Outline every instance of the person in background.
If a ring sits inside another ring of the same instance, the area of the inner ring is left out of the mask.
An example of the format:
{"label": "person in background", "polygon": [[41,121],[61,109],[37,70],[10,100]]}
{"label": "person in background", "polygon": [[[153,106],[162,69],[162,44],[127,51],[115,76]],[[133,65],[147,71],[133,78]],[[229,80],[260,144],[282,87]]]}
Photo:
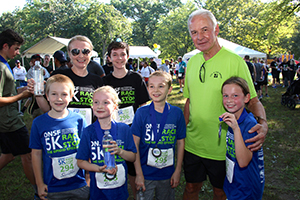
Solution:
{"label": "person in background", "polygon": [[34,199],[39,199],[37,193],[37,189],[31,161],[31,150],[29,147],[29,133],[24,122],[19,114],[17,101],[30,97],[32,95],[25,86],[18,94],[15,87],[15,82],[12,71],[7,61],[14,58],[15,56],[20,54],[19,51],[24,40],[20,35],[11,29],[6,29],[0,33],[0,97],[0,146],[1,150],[0,161],[0,170],[2,170],[6,165],[14,160],[16,156],[20,156],[25,175],[33,187],[35,192]]}
{"label": "person in background", "polygon": [[276,82],[279,86],[280,85],[280,81],[279,77],[280,73],[279,62],[277,57],[274,57],[274,58],[270,65],[272,76],[272,87],[275,88],[276,88]]}
{"label": "person in background", "polygon": [[53,70],[53,66],[50,65],[50,55],[46,54],[44,57],[44,59],[43,63],[40,64],[47,70],[50,75],[54,69]]}
{"label": "person in background", "polygon": [[144,60],[143,65],[140,71],[141,74],[144,79],[145,83],[148,84],[148,81],[150,74],[154,72],[155,70],[150,66],[149,66],[147,61],[145,61]]}
{"label": "person in background", "polygon": [[263,65],[260,63],[258,61],[256,57],[254,57],[253,60],[253,64],[255,68],[255,70],[254,70],[256,74],[255,77],[256,78],[254,84],[255,84],[255,88],[260,101],[263,97],[261,87],[262,83],[264,79],[263,69]]}
{"label": "person in background", "polygon": [[183,93],[183,88],[182,90],[184,83],[185,79],[186,67],[186,63],[183,61],[181,56],[179,56],[178,59],[178,63],[179,67],[178,72],[178,79],[180,86],[180,91],[177,93]]}
{"label": "person in background", "polygon": [[103,68],[105,72],[105,74],[106,76],[110,74],[114,71],[113,65],[108,55],[106,57],[106,63],[103,67]]}
{"label": "person in background", "polygon": [[155,62],[153,57],[149,59],[150,64],[151,68],[155,69],[153,70],[156,71],[157,69],[157,63]]}
{"label": "person in background", "polygon": [[248,108],[257,118],[259,123],[250,129],[249,133],[257,132],[258,135],[245,141],[247,143],[253,143],[246,147],[253,152],[260,149],[265,139],[267,133],[268,127],[265,110],[260,101],[258,100],[249,70],[244,60],[238,55],[219,44],[217,37],[220,31],[215,16],[208,10],[204,9],[200,9],[195,11],[189,16],[188,25],[190,35],[195,46],[201,52],[191,57],[189,61],[186,72],[185,86],[183,95],[187,98],[184,108],[184,114],[187,126],[187,130],[185,142],[184,169],[186,184],[183,196],[184,200],[197,200],[204,182],[209,176],[209,180],[213,187],[213,200],[225,200],[226,196],[223,189],[223,186],[226,174],[226,136],[227,128],[220,127],[219,116],[226,111],[222,105],[222,96],[220,91],[224,80],[234,76],[238,76],[244,79],[249,83],[250,91],[250,99],[248,104]]}
{"label": "person in background", "polygon": [[133,59],[131,58],[129,58],[126,64],[126,69],[128,70],[132,70],[133,72]]}
{"label": "person in background", "polygon": [[262,58],[260,62],[263,66],[263,73],[264,79],[261,84],[261,88],[262,94],[263,96],[263,88],[265,88],[265,97],[269,97],[268,92],[268,76],[269,70],[268,66],[267,66],[265,61]]}
{"label": "person in background", "polygon": [[53,55],[55,67],[55,70],[62,70],[70,68],[67,65],[67,60],[64,52],[60,50],[56,51]]}
{"label": "person in background", "polygon": [[169,73],[170,68],[169,64],[170,66],[170,61],[167,59],[166,59],[164,64],[161,65],[161,67],[160,65],[158,69],[166,72]]}
{"label": "person in background", "polygon": [[247,65],[251,75],[253,83],[257,82],[256,81],[256,69],[254,65],[252,65],[254,64],[250,62],[250,57],[249,55],[246,55],[245,54],[244,59]]}
{"label": "person in background", "polygon": [[288,63],[288,71],[289,69],[288,73],[288,77],[289,85],[294,81],[295,74],[296,74],[297,67],[294,59],[290,59]]}
{"label": "person in background", "polygon": [[95,74],[101,77],[101,78],[105,76],[105,75],[104,71],[102,67],[98,62],[91,60],[90,59],[89,65],[88,63],[87,69],[89,73]]}
{"label": "person in background", "polygon": [[26,80],[27,71],[26,70],[23,66],[21,66],[20,60],[16,60],[15,62],[16,66],[13,69],[13,74],[16,81],[16,85],[17,89],[19,87],[25,86],[27,85]]}
{"label": "person in background", "polygon": [[283,61],[279,66],[280,70],[281,69],[283,80],[283,87],[288,87],[289,85],[289,81],[288,83],[289,77],[288,78],[289,73],[288,75],[289,68],[288,70],[289,63],[288,63],[286,58],[285,57]]}

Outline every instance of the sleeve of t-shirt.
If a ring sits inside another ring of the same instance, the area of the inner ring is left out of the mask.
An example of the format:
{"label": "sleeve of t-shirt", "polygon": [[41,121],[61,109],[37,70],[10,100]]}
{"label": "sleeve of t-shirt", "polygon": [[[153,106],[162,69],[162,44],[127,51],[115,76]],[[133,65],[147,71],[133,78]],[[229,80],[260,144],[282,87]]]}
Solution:
{"label": "sleeve of t-shirt", "polygon": [[1,66],[0,75],[0,97],[2,97],[4,85],[5,79],[4,75],[5,73],[3,71]]}
{"label": "sleeve of t-shirt", "polygon": [[29,148],[34,149],[43,149],[43,148],[39,132],[38,127],[38,123],[36,119],[35,119],[32,124],[30,136],[30,139]]}
{"label": "sleeve of t-shirt", "polygon": [[88,160],[89,159],[90,151],[90,137],[89,139],[90,134],[88,132],[88,128],[85,128],[83,131],[79,146],[78,151],[77,149],[76,159],[84,160]]}
{"label": "sleeve of t-shirt", "polygon": [[136,93],[137,91],[137,96],[136,94],[137,99],[137,103],[139,106],[145,103],[150,100],[150,99],[147,88],[146,84],[140,75],[138,73],[138,87]]}
{"label": "sleeve of t-shirt", "polygon": [[130,129],[131,129],[131,132],[132,134],[141,138],[142,126],[142,122],[141,118],[142,118],[141,112],[141,108],[139,108],[135,114],[133,122]]}
{"label": "sleeve of t-shirt", "polygon": [[124,150],[130,151],[134,153],[138,152],[137,151],[133,138],[133,136],[131,132],[130,128],[127,124],[126,126],[128,126],[122,130],[125,131],[122,134],[126,135],[125,140],[126,140],[124,146]]}

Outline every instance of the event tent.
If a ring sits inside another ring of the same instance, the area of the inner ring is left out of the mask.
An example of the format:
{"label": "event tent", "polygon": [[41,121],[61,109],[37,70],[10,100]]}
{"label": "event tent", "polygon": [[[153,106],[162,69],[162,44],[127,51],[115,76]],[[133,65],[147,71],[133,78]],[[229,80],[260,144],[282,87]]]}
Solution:
{"label": "event tent", "polygon": [[[225,47],[233,51],[240,56],[243,57],[246,55],[249,55],[251,59],[252,58],[254,57],[261,58],[266,58],[267,56],[266,54],[258,51],[254,50],[248,48],[237,44],[221,38],[218,38],[219,43],[220,45]],[[192,51],[187,53],[183,56],[183,60],[185,60],[185,61],[192,57],[194,55],[200,52],[198,49],[196,49]]]}
{"label": "event tent", "polygon": [[142,58],[149,58],[153,57],[157,58],[158,56],[158,54],[157,54],[153,51],[147,46],[130,46],[129,49],[129,57],[132,58],[137,58],[135,59]]}
{"label": "event tent", "polygon": [[[55,51],[59,50],[68,45],[70,39],[63,38],[57,37],[47,36],[47,37],[43,39],[31,47],[22,52],[22,63],[24,63],[24,57],[30,58],[31,56],[35,54],[39,54],[42,56],[46,54],[53,55]],[[92,51],[92,56],[98,57],[98,53],[95,51]]]}

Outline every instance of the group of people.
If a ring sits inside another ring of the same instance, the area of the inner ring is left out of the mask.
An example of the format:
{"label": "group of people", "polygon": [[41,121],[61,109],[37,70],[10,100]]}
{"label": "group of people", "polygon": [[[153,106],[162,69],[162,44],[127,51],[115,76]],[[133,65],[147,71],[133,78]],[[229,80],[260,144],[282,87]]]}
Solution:
{"label": "group of people", "polygon": [[[282,88],[283,87],[287,87],[292,83],[299,68],[299,64],[296,64],[294,59],[287,60],[285,57],[281,63],[277,57],[275,57],[271,63],[270,66],[273,80],[272,81],[272,87],[275,88],[282,85]],[[280,77],[280,73],[282,76],[283,85],[282,83],[281,85]]]}
{"label": "group of people", "polygon": [[[30,137],[25,125],[16,108],[16,101],[32,96],[34,88],[34,79],[29,79],[26,87],[17,95],[13,76],[7,60],[15,57],[24,41],[17,33],[9,29],[0,33],[0,67],[1,73],[0,92],[0,144],[2,152],[0,158],[0,170],[17,156],[21,156],[25,174],[34,188],[36,199],[128,199],[127,178],[135,196],[138,190],[143,191],[146,200],[153,199],[154,195],[159,199],[175,199],[174,189],[179,185],[183,165],[186,184],[182,199],[189,200],[197,199],[203,183],[208,176],[213,188],[213,199],[262,199],[264,184],[263,144],[268,128],[264,107],[258,99],[248,68],[243,59],[219,44],[217,38],[219,27],[213,14],[209,10],[201,9],[190,14],[188,21],[188,30],[196,48],[202,51],[190,59],[187,65],[179,58],[178,78],[184,86],[183,94],[186,99],[183,113],[180,108],[170,105],[167,101],[167,96],[172,92],[172,76],[167,71],[153,70],[146,81],[140,74],[125,68],[129,57],[129,47],[127,43],[114,41],[110,43],[107,50],[112,72],[102,78],[98,75],[89,72],[88,66],[93,48],[92,42],[85,36],[77,35],[70,40],[67,50],[72,64],[71,68],[53,71],[47,80],[44,96],[35,96],[38,106],[44,113],[33,120]],[[106,151],[115,156],[115,168],[107,168],[104,159]],[[108,133],[112,135],[113,141],[107,146],[102,146],[102,137]]]}

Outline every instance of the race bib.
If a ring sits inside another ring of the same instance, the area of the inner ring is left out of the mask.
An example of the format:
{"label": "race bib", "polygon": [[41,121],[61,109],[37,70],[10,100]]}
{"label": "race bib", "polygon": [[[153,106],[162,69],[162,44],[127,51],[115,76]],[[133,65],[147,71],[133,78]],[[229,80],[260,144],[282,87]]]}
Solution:
{"label": "race bib", "polygon": [[115,111],[115,120],[116,122],[120,122],[130,125],[128,124],[132,124],[134,117],[134,111],[133,106],[129,106],[129,107],[122,108]]}
{"label": "race bib", "polygon": [[85,120],[86,118],[87,125],[90,125],[92,122],[92,109],[90,108],[68,108],[69,110],[74,112],[77,113],[78,113],[84,116]]}
{"label": "race bib", "polygon": [[229,182],[230,183],[232,183],[234,173],[234,169],[235,163],[227,157],[226,158],[226,175]]}
{"label": "race bib", "polygon": [[77,165],[77,161],[75,157],[77,153],[73,153],[73,154],[61,157],[56,157],[52,158],[52,163],[53,173],[54,177],[60,180],[63,179],[72,177],[76,175],[79,170],[79,168]]}
{"label": "race bib", "polygon": [[165,167],[172,166],[173,164],[173,150],[172,148],[166,149],[161,149],[161,153],[159,157],[155,157],[152,152],[153,152],[153,148],[149,148],[148,155],[147,165],[158,168],[160,169]]}
{"label": "race bib", "polygon": [[95,175],[97,186],[100,189],[111,189],[115,188],[120,187],[125,184],[126,176],[125,169],[123,165],[122,164],[118,164],[117,167],[117,172],[115,175],[111,175],[106,173],[96,172]]}
{"label": "race bib", "polygon": [[183,74],[182,73],[178,73],[178,77],[182,77]]}

